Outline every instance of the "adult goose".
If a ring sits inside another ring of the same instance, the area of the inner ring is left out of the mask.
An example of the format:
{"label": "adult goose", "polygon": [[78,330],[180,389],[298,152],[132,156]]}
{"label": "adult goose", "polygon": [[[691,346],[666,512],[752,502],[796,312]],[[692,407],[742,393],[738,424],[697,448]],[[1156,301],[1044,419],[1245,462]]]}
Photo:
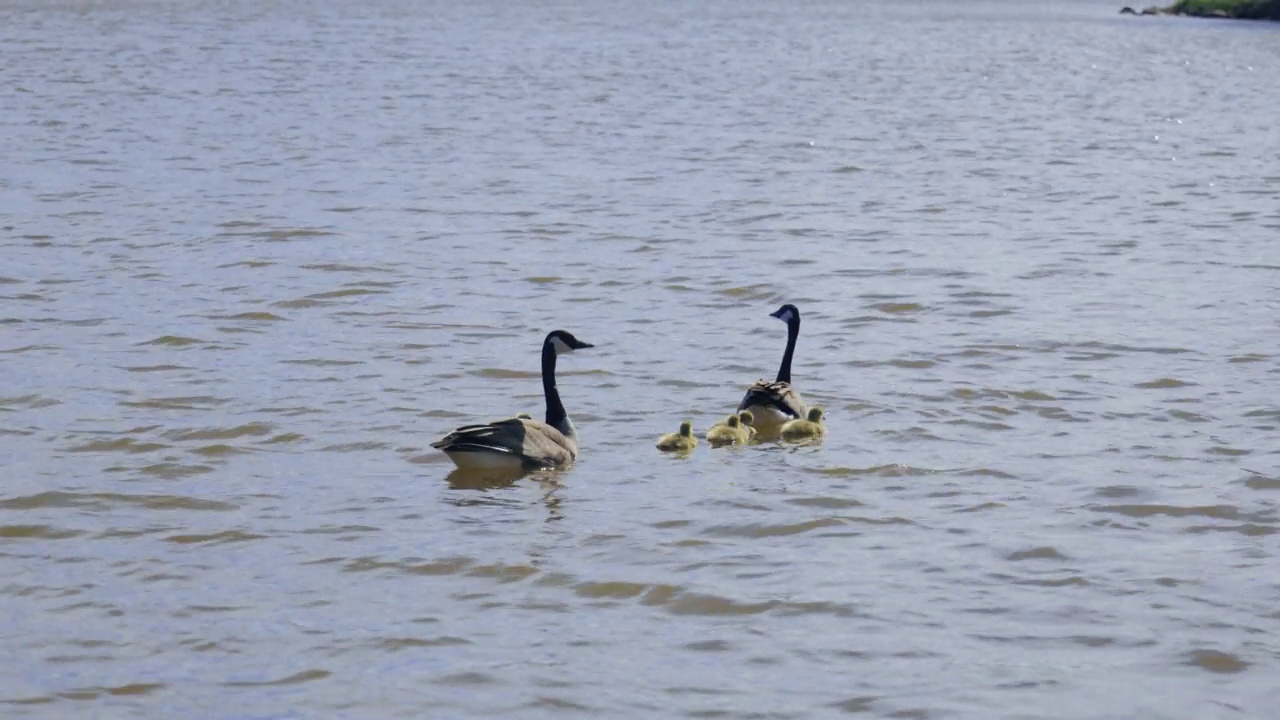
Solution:
{"label": "adult goose", "polygon": [[805,417],[806,409],[800,394],[791,385],[792,362],[800,327],[800,313],[794,305],[789,303],[783,305],[770,316],[784,321],[788,327],[788,338],[786,348],[776,378],[772,383],[761,378],[749,388],[738,407],[739,411],[748,410],[754,415],[755,425],[762,434],[773,434],[787,421]]}
{"label": "adult goose", "polygon": [[563,405],[556,387],[555,372],[557,356],[593,346],[579,340],[565,330],[554,330],[546,336],[541,349],[541,368],[546,407],[545,423],[518,416],[481,424],[459,427],[431,445],[442,451],[461,469],[519,469],[556,468],[575,461],[579,450],[576,430]]}

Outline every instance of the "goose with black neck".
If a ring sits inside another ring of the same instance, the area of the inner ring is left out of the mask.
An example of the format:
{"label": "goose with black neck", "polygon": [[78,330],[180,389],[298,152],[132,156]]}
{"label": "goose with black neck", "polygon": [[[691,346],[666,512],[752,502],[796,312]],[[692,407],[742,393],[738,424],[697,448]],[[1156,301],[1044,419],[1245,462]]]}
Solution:
{"label": "goose with black neck", "polygon": [[801,323],[800,313],[795,305],[789,303],[783,305],[770,315],[788,324],[788,336],[786,348],[775,380],[770,382],[762,378],[749,387],[738,407],[739,411],[749,410],[754,416],[754,425],[762,435],[775,434],[787,421],[805,417],[806,407],[799,393],[792,385],[792,365]]}
{"label": "goose with black neck", "polygon": [[522,470],[563,467],[576,460],[579,450],[576,430],[562,402],[556,385],[555,372],[557,356],[594,346],[579,340],[566,330],[554,330],[545,337],[541,351],[541,371],[546,407],[545,421],[540,422],[527,417],[518,416],[487,423],[459,427],[431,445],[441,450],[461,469],[492,470]]}

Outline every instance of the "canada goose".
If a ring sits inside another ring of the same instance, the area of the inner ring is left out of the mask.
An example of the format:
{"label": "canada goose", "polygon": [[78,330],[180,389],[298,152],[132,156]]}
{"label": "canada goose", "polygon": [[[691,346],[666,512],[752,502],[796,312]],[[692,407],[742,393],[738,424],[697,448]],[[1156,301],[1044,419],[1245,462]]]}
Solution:
{"label": "canada goose", "polygon": [[797,419],[789,421],[781,427],[781,436],[783,440],[796,441],[820,438],[825,435],[825,428],[822,422],[823,410],[819,407],[813,407],[808,410],[806,419]]}
{"label": "canada goose", "polygon": [[579,450],[576,431],[562,403],[556,387],[555,375],[556,359],[558,355],[594,346],[576,339],[571,333],[561,330],[549,332],[541,346],[541,368],[546,407],[545,423],[533,420],[526,414],[482,424],[459,427],[434,443],[432,447],[442,450],[460,469],[526,469],[559,467],[575,460]]}
{"label": "canada goose", "polygon": [[761,379],[749,387],[737,410],[751,410],[755,417],[754,425],[761,432],[773,432],[789,420],[804,418],[805,406],[800,394],[791,386],[792,361],[800,327],[800,313],[793,304],[785,304],[770,315],[788,323],[788,339],[785,352],[775,381],[771,382]]}
{"label": "canada goose", "polygon": [[697,439],[692,432],[692,423],[686,420],[680,424],[679,431],[665,434],[658,441],[655,447],[664,452],[690,452],[697,446]]}
{"label": "canada goose", "polygon": [[706,433],[705,437],[712,446],[716,447],[735,444],[745,444],[749,438],[748,430],[741,423],[740,415],[734,414],[727,417],[726,422],[713,425]]}

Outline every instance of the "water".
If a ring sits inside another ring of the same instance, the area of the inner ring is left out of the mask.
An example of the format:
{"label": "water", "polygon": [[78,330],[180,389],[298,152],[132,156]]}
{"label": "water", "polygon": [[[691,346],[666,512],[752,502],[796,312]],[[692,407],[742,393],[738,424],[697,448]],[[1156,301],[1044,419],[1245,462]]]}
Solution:
{"label": "water", "polygon": [[[600,717],[1261,718],[1275,710],[1280,649],[1280,404],[1280,142],[1274,113],[1280,26],[1116,15],[1119,2],[676,3],[140,2],[8,3],[1,26],[0,323],[3,495],[0,499],[0,699],[5,717]],[[537,344],[559,326],[598,346],[561,361],[561,393],[582,434],[583,456],[569,472],[499,484],[458,477],[429,443],[456,425],[541,407]],[[659,455],[652,443],[688,416],[700,434],[781,360],[786,328],[767,314],[785,301],[804,313],[794,378],[807,399],[827,408],[829,436],[820,447],[700,448],[685,461]]]}

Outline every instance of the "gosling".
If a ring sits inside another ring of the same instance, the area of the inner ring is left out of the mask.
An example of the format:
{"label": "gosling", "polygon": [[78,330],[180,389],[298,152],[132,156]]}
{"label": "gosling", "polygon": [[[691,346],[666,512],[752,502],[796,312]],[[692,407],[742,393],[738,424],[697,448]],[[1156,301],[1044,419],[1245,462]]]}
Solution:
{"label": "gosling", "polygon": [[825,427],[822,423],[823,411],[820,407],[813,407],[808,410],[806,419],[794,419],[789,421],[782,426],[780,435],[783,440],[790,441],[799,441],[817,439],[825,436]]}
{"label": "gosling", "polygon": [[686,420],[680,424],[679,431],[663,435],[657,442],[656,447],[662,452],[690,452],[697,446],[697,438],[693,435],[691,422]]}
{"label": "gosling", "polygon": [[725,423],[718,423],[710,428],[706,434],[706,438],[713,447],[738,444],[746,444],[749,438],[747,427],[743,426],[739,415],[729,415]]}

